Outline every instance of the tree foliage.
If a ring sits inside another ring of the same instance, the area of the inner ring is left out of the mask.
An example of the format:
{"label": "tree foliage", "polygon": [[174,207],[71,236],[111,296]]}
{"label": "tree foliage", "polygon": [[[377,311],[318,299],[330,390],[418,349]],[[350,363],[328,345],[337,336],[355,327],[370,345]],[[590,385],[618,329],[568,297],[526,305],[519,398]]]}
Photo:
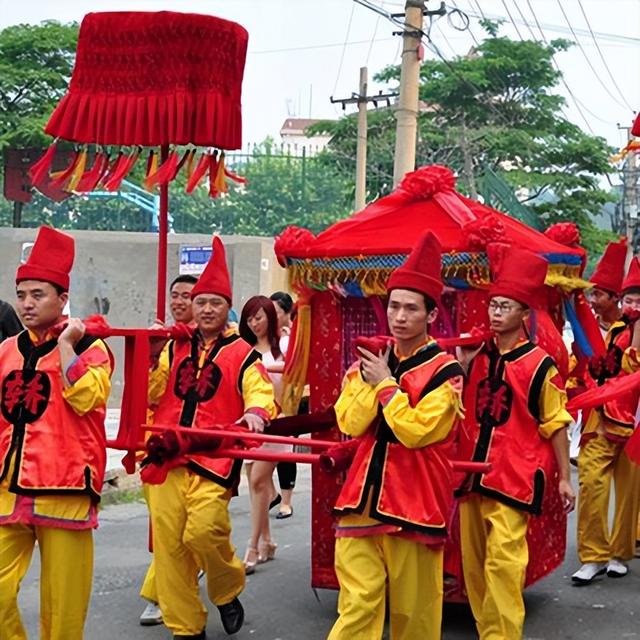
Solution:
{"label": "tree foliage", "polygon": [[[611,170],[608,160],[610,150],[604,139],[589,135],[567,120],[563,112],[564,99],[554,92],[562,76],[553,64],[553,55],[569,48],[570,42],[556,39],[548,44],[531,41],[515,41],[498,36],[495,29],[479,46],[467,55],[448,61],[440,59],[424,61],[420,69],[420,97],[422,105],[418,120],[417,166],[440,162],[451,167],[460,175],[460,189],[470,192],[476,179],[488,166],[509,183],[522,201],[539,215],[545,225],[557,221],[574,221],[580,225],[587,240],[592,241],[594,236],[592,218],[611,197],[600,185],[601,178]],[[389,191],[393,164],[395,121],[391,108],[369,113],[368,195],[371,200]],[[322,123],[313,130],[333,133],[326,160],[331,161],[344,172],[353,172],[356,142],[356,117],[349,116],[335,123]],[[387,82],[394,89],[399,81],[401,67],[391,66],[377,74],[377,80]],[[465,154],[472,167],[471,176],[465,172]]]}
{"label": "tree foliage", "polygon": [[78,29],[77,24],[63,24],[53,21],[47,21],[37,25],[22,24],[8,27],[0,31],[0,150],[6,146],[19,147],[42,146],[50,144],[50,140],[43,132],[43,128],[50,114],[67,89],[74,61]]}

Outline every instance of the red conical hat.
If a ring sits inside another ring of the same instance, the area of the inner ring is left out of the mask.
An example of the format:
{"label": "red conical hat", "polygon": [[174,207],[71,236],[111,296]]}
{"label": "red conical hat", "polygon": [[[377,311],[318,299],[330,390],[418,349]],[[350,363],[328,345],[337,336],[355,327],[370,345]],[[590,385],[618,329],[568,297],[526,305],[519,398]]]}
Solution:
{"label": "red conical hat", "polygon": [[47,226],[41,226],[30,254],[26,263],[19,266],[16,273],[16,284],[25,280],[35,280],[48,282],[59,286],[66,291],[69,289],[69,276],[73,263],[75,254],[74,247],[74,240],[71,236]]}
{"label": "red conical hat", "polygon": [[622,284],[621,291],[625,291],[632,288],[636,289],[640,289],[640,260],[637,256],[632,259],[629,268],[629,270]]}
{"label": "red conical hat", "polygon": [[224,297],[231,306],[232,300],[232,289],[226,261],[226,256],[224,246],[219,236],[214,236],[212,244],[212,253],[211,257],[198,281],[191,291],[191,298],[193,299],[200,294],[214,294]]}
{"label": "red conical hat", "polygon": [[515,300],[526,306],[531,306],[534,301],[538,299],[544,285],[548,267],[548,262],[540,256],[528,250],[513,246],[498,243],[494,243],[487,246],[487,252],[493,279],[489,292],[489,297],[501,296]]}
{"label": "red conical hat", "polygon": [[625,263],[627,248],[626,239],[624,238],[616,242],[610,242],[607,246],[594,271],[589,281],[596,287],[619,295],[622,289],[622,285],[624,277]]}
{"label": "red conical hat", "polygon": [[435,302],[439,299],[443,288],[441,277],[441,246],[437,237],[430,231],[423,236],[412,250],[404,264],[392,273],[387,283],[387,291],[390,292],[394,289],[406,289],[420,292],[426,295]]}

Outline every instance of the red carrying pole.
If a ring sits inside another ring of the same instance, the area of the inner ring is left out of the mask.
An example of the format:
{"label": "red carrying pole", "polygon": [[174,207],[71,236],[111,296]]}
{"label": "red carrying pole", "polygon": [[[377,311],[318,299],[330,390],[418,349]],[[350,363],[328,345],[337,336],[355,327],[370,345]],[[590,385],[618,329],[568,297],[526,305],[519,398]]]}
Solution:
{"label": "red carrying pole", "polygon": [[243,431],[232,429],[205,429],[171,426],[155,425],[143,425],[142,429],[154,432],[160,432],[171,431],[180,432],[185,434],[209,436],[213,439],[226,438],[242,440],[248,440],[258,442],[305,446],[311,448],[325,449],[335,445],[335,442],[314,439],[300,438],[302,439],[286,436],[280,436],[263,433],[251,432],[247,430]]}
{"label": "red carrying pole", "polygon": [[313,464],[318,463],[320,458],[319,454],[312,454],[294,453],[256,449],[220,449],[211,453],[209,457],[219,457],[261,461],[279,462],[284,461],[289,462]]}
{"label": "red carrying pole", "polygon": [[[156,316],[158,320],[164,322],[165,318],[167,273],[167,255],[168,233],[168,183],[160,184],[160,196],[158,220],[158,253],[157,276],[157,299]],[[160,153],[160,165],[167,160],[169,152],[169,145],[162,145]]]}

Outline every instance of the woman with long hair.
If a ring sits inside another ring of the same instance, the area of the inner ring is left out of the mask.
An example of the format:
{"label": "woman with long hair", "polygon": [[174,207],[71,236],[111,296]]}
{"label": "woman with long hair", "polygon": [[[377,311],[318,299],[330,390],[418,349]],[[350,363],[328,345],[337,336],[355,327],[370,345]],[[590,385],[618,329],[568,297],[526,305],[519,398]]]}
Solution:
{"label": "woman with long hair", "polygon": [[[276,309],[273,301],[264,296],[254,296],[248,300],[242,311],[239,326],[240,336],[259,352],[273,384],[276,401],[280,404],[282,392],[282,371],[284,367],[284,357],[288,343],[288,337],[279,335]],[[275,556],[277,545],[271,538],[269,519],[269,509],[275,490],[272,477],[276,462],[254,461],[246,464],[248,474],[251,503],[252,532],[249,540],[244,559],[246,574],[253,573],[257,564],[266,562]],[[289,445],[263,444],[264,449],[285,451],[291,449]]]}

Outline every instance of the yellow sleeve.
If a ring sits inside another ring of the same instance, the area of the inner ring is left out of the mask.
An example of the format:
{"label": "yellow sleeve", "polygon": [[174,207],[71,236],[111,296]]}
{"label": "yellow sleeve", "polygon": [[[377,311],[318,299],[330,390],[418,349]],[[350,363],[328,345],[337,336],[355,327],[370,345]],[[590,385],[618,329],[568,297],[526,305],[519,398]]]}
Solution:
{"label": "yellow sleeve", "polygon": [[89,348],[77,356],[70,364],[65,372],[65,376],[70,385],[64,388],[62,393],[63,397],[76,413],[82,416],[98,407],[105,406],[111,390],[111,364],[108,350],[103,340],[96,340]]}
{"label": "yellow sleeve", "polygon": [[[335,409],[338,427],[345,434],[352,437],[359,437],[365,433],[377,415],[378,409],[378,401],[377,394],[374,388],[363,380],[360,371],[356,368],[346,374],[342,391],[335,405]],[[379,386],[384,385],[384,380]]]}
{"label": "yellow sleeve", "polygon": [[165,392],[170,373],[169,345],[173,343],[170,342],[165,345],[158,359],[157,366],[150,370],[148,384],[148,401],[151,406],[158,404]]}
{"label": "yellow sleeve", "polygon": [[629,374],[634,373],[640,370],[640,352],[633,347],[629,347],[624,351],[621,364],[623,371]]}
{"label": "yellow sleeve", "polygon": [[[455,421],[461,414],[460,393],[451,382],[446,381],[419,401],[415,407],[410,406],[408,394],[398,388],[383,408],[383,413],[387,423],[397,438],[406,448],[421,448],[444,440],[449,434],[454,425]],[[390,386],[383,381],[375,390],[380,390],[381,385]]]}
{"label": "yellow sleeve", "polygon": [[547,373],[543,382],[539,403],[540,417],[539,433],[543,438],[548,439],[552,437],[555,432],[568,426],[573,420],[572,416],[567,412],[566,407],[567,397],[564,389],[556,385],[553,379],[557,376],[559,377],[559,372],[555,367],[551,367]]}
{"label": "yellow sleeve", "polygon": [[244,370],[241,382],[241,386],[245,412],[251,412],[257,414],[267,422],[278,415],[278,410],[275,402],[273,386],[264,367],[260,361],[256,361]]}

